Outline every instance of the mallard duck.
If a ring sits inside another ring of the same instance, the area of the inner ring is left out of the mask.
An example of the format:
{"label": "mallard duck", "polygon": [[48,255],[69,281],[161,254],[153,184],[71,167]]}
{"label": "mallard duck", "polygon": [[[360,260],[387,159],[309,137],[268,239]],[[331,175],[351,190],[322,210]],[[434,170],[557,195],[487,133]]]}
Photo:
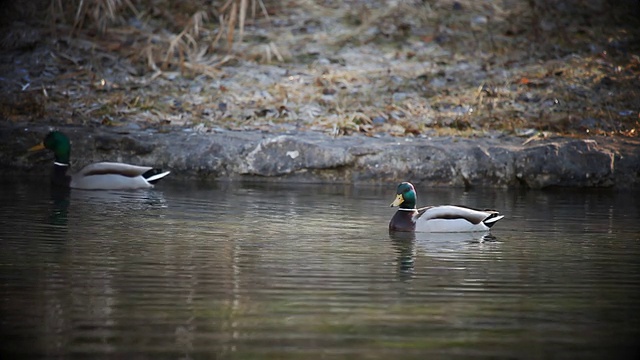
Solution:
{"label": "mallard duck", "polygon": [[51,131],[41,143],[30,148],[29,151],[36,151],[47,149],[53,151],[55,158],[52,176],[52,183],[56,185],[78,189],[93,190],[118,190],[151,188],[155,182],[168,175],[171,171],[164,171],[145,166],[140,166],[114,162],[101,162],[87,165],[77,173],[70,176],[66,174],[69,167],[71,145],[67,136],[60,131]]}
{"label": "mallard duck", "polygon": [[389,229],[395,231],[436,232],[444,233],[449,232],[487,232],[498,221],[504,217],[494,210],[480,210],[462,206],[448,205],[432,206],[416,209],[416,192],[414,186],[408,182],[403,182],[397,188],[397,195],[395,200],[390,206],[399,206],[398,210],[392,218],[389,224]]}

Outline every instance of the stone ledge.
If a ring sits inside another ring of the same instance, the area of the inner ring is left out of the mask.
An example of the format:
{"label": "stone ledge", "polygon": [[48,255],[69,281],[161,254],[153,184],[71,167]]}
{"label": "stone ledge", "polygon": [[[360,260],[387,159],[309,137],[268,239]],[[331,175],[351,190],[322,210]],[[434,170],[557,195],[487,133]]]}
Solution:
{"label": "stone ledge", "polygon": [[[120,133],[115,128],[97,129],[70,127],[62,129],[72,140],[72,169],[76,170],[89,163],[97,161],[117,161],[162,167],[173,171],[172,177],[219,179],[256,179],[274,181],[381,184],[406,180],[433,186],[484,187],[527,187],[537,189],[556,186],[569,187],[599,187],[640,188],[640,143],[639,139],[600,137],[581,139],[560,137],[535,141],[523,145],[523,138],[506,136],[479,138],[373,138],[359,135],[334,138],[320,133],[310,132],[279,134],[256,132],[225,132],[201,134],[177,130],[165,133],[141,130],[136,132]],[[48,172],[51,168],[45,165],[53,156],[49,153],[27,154],[26,150],[41,140],[50,128],[42,126],[3,128],[0,134],[0,166],[6,171],[41,173]]]}

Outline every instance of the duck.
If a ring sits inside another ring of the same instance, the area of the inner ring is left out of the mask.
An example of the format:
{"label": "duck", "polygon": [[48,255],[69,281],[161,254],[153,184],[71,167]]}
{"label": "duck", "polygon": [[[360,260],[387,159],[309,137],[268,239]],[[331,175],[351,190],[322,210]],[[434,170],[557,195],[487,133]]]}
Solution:
{"label": "duck", "polygon": [[391,207],[399,206],[398,210],[391,219],[389,225],[389,231],[444,233],[467,232],[489,232],[492,226],[504,217],[498,211],[487,209],[481,210],[458,205],[444,205],[430,206],[417,209],[416,204],[417,197],[415,187],[409,182],[402,182],[397,188],[395,200],[391,203]]}
{"label": "duck", "polygon": [[100,162],[87,165],[78,172],[72,175],[67,174],[70,164],[70,157],[71,145],[68,137],[60,131],[50,131],[42,142],[30,148],[29,152],[47,149],[54,153],[54,162],[51,180],[54,185],[73,189],[92,190],[131,190],[152,188],[156,182],[170,174],[170,171],[165,171],[151,167],[134,165],[117,162]]}

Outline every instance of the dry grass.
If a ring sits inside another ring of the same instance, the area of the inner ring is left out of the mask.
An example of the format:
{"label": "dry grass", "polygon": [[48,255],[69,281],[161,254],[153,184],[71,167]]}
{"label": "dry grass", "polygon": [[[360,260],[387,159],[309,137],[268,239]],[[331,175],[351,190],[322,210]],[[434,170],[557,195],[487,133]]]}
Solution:
{"label": "dry grass", "polygon": [[164,71],[171,68],[193,73],[216,76],[218,67],[231,59],[234,43],[243,41],[244,33],[248,18],[254,18],[259,15],[268,16],[263,0],[229,0],[216,2],[200,0],[133,1],[129,0],[51,0],[48,12],[52,23],[56,25],[57,31],[67,31],[73,36],[98,34],[94,40],[99,44],[106,41],[107,49],[121,51],[134,62],[145,63],[152,71]]}
{"label": "dry grass", "polygon": [[554,132],[583,136],[592,134],[638,136],[640,103],[640,23],[634,0],[619,1],[553,0],[467,0],[399,1],[377,0],[326,1],[198,0],[51,0],[49,10],[52,32],[60,39],[55,53],[60,67],[69,67],[48,89],[47,106],[60,116],[105,124],[119,124],[128,121],[151,126],[173,125],[207,131],[257,129],[274,131],[309,128],[338,135],[358,132],[373,136],[481,135],[493,131],[527,135],[538,132]]}

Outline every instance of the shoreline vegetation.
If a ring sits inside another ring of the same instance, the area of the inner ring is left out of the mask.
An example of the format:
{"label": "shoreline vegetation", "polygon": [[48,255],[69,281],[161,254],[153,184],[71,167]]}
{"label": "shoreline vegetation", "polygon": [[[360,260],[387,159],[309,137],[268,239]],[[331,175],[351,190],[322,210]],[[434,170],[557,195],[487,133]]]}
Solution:
{"label": "shoreline vegetation", "polygon": [[[425,1],[355,0],[351,1],[183,0],[117,0],[73,1],[38,0],[24,4],[8,4],[0,15],[3,26],[0,61],[0,116],[4,129],[19,127],[70,127],[92,133],[115,133],[131,137],[151,131],[159,134],[184,133],[217,136],[231,132],[260,133],[262,137],[293,136],[302,138],[323,134],[332,139],[353,137],[372,140],[372,144],[414,142],[427,146],[432,139],[452,139],[450,149],[454,153],[458,138],[487,149],[493,140],[523,147],[546,143],[594,140],[614,158],[633,153],[640,136],[640,11],[637,1],[534,0],[530,1]],[[5,166],[21,167],[10,149],[4,152]],[[590,186],[622,186],[607,181]],[[637,184],[639,174],[630,173],[628,179]]]}

